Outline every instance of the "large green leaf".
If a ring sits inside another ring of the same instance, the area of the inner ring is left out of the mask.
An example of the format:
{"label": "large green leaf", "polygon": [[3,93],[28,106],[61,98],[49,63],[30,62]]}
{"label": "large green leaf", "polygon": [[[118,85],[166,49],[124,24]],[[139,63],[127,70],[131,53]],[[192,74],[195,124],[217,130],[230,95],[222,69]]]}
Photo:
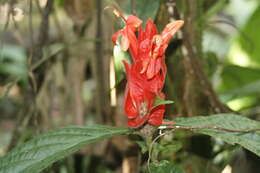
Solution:
{"label": "large green leaf", "polygon": [[[236,130],[240,130],[259,129],[260,127],[260,123],[256,121],[240,116],[232,114],[215,114],[217,115],[205,116],[201,116],[190,118],[180,118],[176,119],[176,125],[179,126],[197,127],[202,126],[215,126],[223,128]],[[212,129],[208,128],[209,129],[197,129],[193,131],[199,133],[200,133],[214,137],[219,138],[230,144],[238,144],[260,156],[260,131],[246,133],[236,132],[229,132],[221,130]]]}
{"label": "large green leaf", "polygon": [[61,159],[78,150],[82,147],[87,145],[91,143],[97,142],[111,137],[117,135],[123,134],[127,134],[131,132],[128,128],[123,128],[104,126],[96,126],[84,127],[74,126],[72,127],[68,127],[40,135],[25,143],[19,146],[5,156],[0,159],[0,173],[35,173],[39,172],[45,168],[49,166],[56,161]]}

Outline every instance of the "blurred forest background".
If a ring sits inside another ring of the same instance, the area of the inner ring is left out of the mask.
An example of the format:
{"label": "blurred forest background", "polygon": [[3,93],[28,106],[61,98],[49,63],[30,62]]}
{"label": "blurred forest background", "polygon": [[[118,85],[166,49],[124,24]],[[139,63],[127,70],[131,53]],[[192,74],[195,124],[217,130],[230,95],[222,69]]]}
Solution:
{"label": "blurred forest background", "polygon": [[[111,35],[122,26],[122,21],[114,16],[110,7],[114,7],[126,14],[136,14],[145,21],[149,18],[153,18],[160,31],[169,21],[181,19],[185,21],[185,26],[177,34],[169,46],[166,53],[166,61],[168,69],[165,90],[167,99],[175,101],[174,105],[167,105],[166,119],[172,119],[179,117],[188,117],[233,111],[255,120],[260,120],[260,0],[254,0],[0,0],[0,156],[4,155],[17,145],[26,141],[32,137],[45,131],[73,124],[81,125],[104,124],[123,127],[127,125],[123,110],[123,104],[125,81],[121,60],[128,56],[114,49],[111,40]],[[170,160],[184,169],[188,173],[220,173],[232,169],[232,173],[255,173],[260,172],[260,159],[253,154],[237,146],[226,145],[220,140],[189,133],[178,132],[173,136],[165,136],[156,148],[159,157]],[[104,172],[111,173],[115,172],[132,173],[138,172],[147,158],[146,154],[142,155],[139,146],[126,137],[116,137],[111,140],[102,142],[92,147],[88,147],[48,168],[45,172],[77,173],[86,172],[97,173]],[[113,54],[120,58],[113,60]]]}

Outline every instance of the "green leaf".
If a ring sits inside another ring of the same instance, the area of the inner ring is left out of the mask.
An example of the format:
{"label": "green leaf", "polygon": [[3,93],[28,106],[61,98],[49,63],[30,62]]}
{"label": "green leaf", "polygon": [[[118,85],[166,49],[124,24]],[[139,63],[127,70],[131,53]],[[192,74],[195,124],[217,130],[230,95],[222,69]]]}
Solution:
{"label": "green leaf", "polygon": [[218,0],[220,1],[215,1],[215,4],[206,11],[206,12],[202,17],[206,20],[208,20],[214,15],[222,9],[224,9],[222,8],[226,5],[227,1],[228,0]]}
{"label": "green leaf", "polygon": [[156,107],[163,104],[172,104],[175,102],[170,100],[165,100],[158,97],[156,97],[155,102],[153,107]]}
{"label": "green leaf", "polygon": [[238,88],[245,85],[255,81],[260,80],[260,69],[258,68],[254,68],[244,67],[233,65],[226,65],[223,70],[222,75],[221,73],[222,79],[222,84],[220,88],[221,91],[224,92],[233,89]]}
{"label": "green leaf", "polygon": [[[205,116],[201,116],[190,118],[177,118],[176,121],[176,125],[179,126],[197,127],[204,126],[215,126],[228,129],[238,130],[242,130],[259,129],[260,127],[260,123],[242,116],[240,116],[233,114],[215,114],[217,115]],[[238,144],[251,151],[259,156],[260,156],[260,131],[252,132],[248,133],[230,132],[207,128],[209,129],[200,129],[194,130],[194,132],[203,134],[222,139],[224,141],[230,144]]]}
{"label": "green leaf", "polygon": [[163,160],[158,163],[153,163],[150,165],[150,169],[152,173],[183,173],[185,172],[181,169],[174,166],[173,164],[166,160]]}
{"label": "green leaf", "polygon": [[[153,19],[155,18],[159,8],[160,4],[160,0],[137,0],[136,2],[135,0],[136,15],[141,18],[144,22],[148,19]],[[129,2],[125,9],[123,10],[125,11],[129,14],[131,14],[131,0],[128,0]]]}
{"label": "green leaf", "polygon": [[2,74],[6,74],[6,75],[20,78],[24,79],[27,75],[27,71],[26,60],[25,49],[19,46],[9,45],[3,45],[0,49],[0,73]]}
{"label": "green leaf", "polygon": [[260,32],[254,28],[259,28],[260,26],[259,20],[260,16],[260,6],[257,7],[255,11],[252,15],[248,20],[248,22],[247,22],[242,30],[242,33],[245,33],[239,36],[239,43],[240,43],[243,50],[248,54],[250,59],[254,62],[258,64],[260,64],[260,57],[259,59],[260,53],[260,49],[258,48],[260,44]]}
{"label": "green leaf", "polygon": [[144,141],[136,141],[136,143],[141,149],[141,151],[143,154],[148,151],[148,147]]}
{"label": "green leaf", "polygon": [[164,142],[160,143],[160,156],[166,159],[166,158],[170,158],[171,156],[182,148],[182,143],[179,141],[166,141],[168,142]]}
{"label": "green leaf", "polygon": [[73,126],[60,129],[40,135],[35,137],[31,140],[19,146],[5,156],[0,159],[0,173],[35,173],[39,172],[53,163],[67,156],[83,147],[92,143],[100,141],[111,137],[117,135],[126,134],[131,133],[131,129],[105,126],[93,126],[87,127]]}
{"label": "green leaf", "polygon": [[222,100],[226,102],[235,98],[250,95],[260,94],[260,89],[259,91],[260,85],[260,80],[256,80],[258,81],[253,82],[239,88],[234,89],[229,91],[222,94],[220,94],[221,101]]}
{"label": "green leaf", "polygon": [[128,62],[130,61],[130,57],[128,53],[128,52],[123,51],[120,47],[120,45],[115,45],[113,51],[114,58],[114,62],[116,78],[116,84],[117,84],[123,79],[124,75],[124,66],[122,61],[125,60],[123,61],[128,61]]}

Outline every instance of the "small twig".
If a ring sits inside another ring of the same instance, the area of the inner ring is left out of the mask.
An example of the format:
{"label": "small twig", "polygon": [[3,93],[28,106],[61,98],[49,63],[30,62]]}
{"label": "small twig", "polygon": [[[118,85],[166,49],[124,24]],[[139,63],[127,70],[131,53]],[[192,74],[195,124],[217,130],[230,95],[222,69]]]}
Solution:
{"label": "small twig", "polygon": [[115,7],[111,6],[106,6],[104,9],[104,10],[111,9],[113,10],[113,13],[116,17],[121,18],[125,23],[127,20],[124,16],[121,10]]}
{"label": "small twig", "polygon": [[32,65],[31,66],[31,71],[33,71],[37,69],[39,67],[44,63],[50,59],[50,58],[54,57],[63,51],[65,51],[63,50],[67,47],[62,47],[64,48],[61,48],[49,56],[44,57],[37,62]]}
{"label": "small twig", "polygon": [[155,138],[152,142],[149,147],[148,158],[147,163],[148,171],[151,173],[152,173],[150,167],[150,163],[152,155],[151,157],[152,153],[152,151],[154,143],[161,137],[169,133],[171,131],[167,131],[169,132],[162,133]]}
{"label": "small twig", "polygon": [[34,33],[32,21],[32,9],[33,7],[32,0],[29,0],[29,13],[28,17],[29,15],[28,23],[29,33],[30,31],[29,38],[30,42],[29,55],[28,62],[29,66],[31,65],[32,61],[32,56],[34,48],[34,42],[33,37]]}

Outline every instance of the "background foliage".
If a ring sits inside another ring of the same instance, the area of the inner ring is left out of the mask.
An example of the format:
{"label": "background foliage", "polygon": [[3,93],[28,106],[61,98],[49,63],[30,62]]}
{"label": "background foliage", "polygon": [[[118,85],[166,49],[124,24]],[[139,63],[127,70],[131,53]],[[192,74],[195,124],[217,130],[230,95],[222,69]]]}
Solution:
{"label": "background foliage", "polygon": [[[167,49],[166,58],[168,70],[165,91],[167,100],[174,100],[174,104],[167,105],[166,119],[176,119],[178,126],[216,126],[239,130],[259,128],[259,122],[260,52],[259,46],[260,34],[256,28],[259,28],[260,4],[258,0],[137,0],[54,0],[25,1],[5,0],[0,2],[0,157],[0,172],[33,172],[37,171],[50,172],[124,172],[147,172],[147,164],[149,148],[142,137],[133,134],[129,137],[117,135],[133,133],[126,128],[126,118],[123,111],[123,102],[125,82],[124,72],[120,59],[125,59],[129,57],[118,48],[112,49],[111,36],[122,24],[119,18],[114,17],[111,9],[103,9],[107,6],[118,8],[126,14],[135,13],[145,21],[148,17],[154,19],[160,31],[170,20],[179,19],[185,20],[185,26],[175,37]],[[259,161],[259,132],[241,133],[226,132],[213,129],[196,129],[187,131],[177,130],[173,133],[168,133],[154,143],[151,156],[150,172],[180,172],[184,171],[188,173],[221,172],[230,168],[232,173],[253,173],[260,172]],[[111,139],[81,148],[87,144],[115,136]],[[73,128],[60,128],[71,124],[79,126]],[[93,126],[93,124],[101,124],[110,126]],[[44,133],[55,128],[59,130]]]}

